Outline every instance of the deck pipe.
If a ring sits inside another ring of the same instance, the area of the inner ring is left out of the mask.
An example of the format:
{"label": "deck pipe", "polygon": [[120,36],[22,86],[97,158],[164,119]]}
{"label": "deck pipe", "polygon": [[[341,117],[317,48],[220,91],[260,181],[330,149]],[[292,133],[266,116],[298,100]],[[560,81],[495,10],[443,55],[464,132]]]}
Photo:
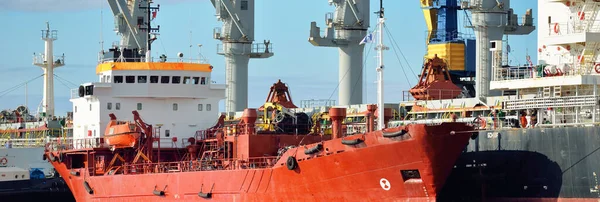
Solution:
{"label": "deck pipe", "polygon": [[377,105],[373,104],[369,104],[371,105],[367,105],[367,111],[366,115],[367,121],[367,132],[371,132],[374,131],[375,126],[374,123],[375,116],[374,115],[377,109]]}
{"label": "deck pipe", "polygon": [[248,135],[254,134],[254,131],[255,123],[257,119],[257,110],[252,108],[247,108],[249,109],[245,109],[242,116],[242,120],[244,123],[244,134],[250,134]]}
{"label": "deck pipe", "polygon": [[346,116],[346,108],[330,108],[329,111],[329,115],[332,121],[332,125],[333,139],[335,139],[343,137],[342,130],[342,122],[343,120]]}

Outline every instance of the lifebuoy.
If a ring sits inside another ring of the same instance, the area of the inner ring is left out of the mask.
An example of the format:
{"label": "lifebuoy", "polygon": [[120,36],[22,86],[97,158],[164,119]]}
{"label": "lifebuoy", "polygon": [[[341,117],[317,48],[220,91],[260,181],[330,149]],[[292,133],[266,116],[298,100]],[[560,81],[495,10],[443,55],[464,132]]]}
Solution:
{"label": "lifebuoy", "polygon": [[594,65],[594,68],[595,72],[600,74],[600,63],[598,63]]}
{"label": "lifebuoy", "polygon": [[585,12],[578,11],[580,12],[578,12],[579,20],[584,20],[585,18]]}
{"label": "lifebuoy", "polygon": [[6,165],[8,162],[7,158],[4,157],[0,159],[0,165]]}
{"label": "lifebuoy", "polygon": [[559,32],[559,24],[557,23],[555,23],[554,27],[554,31],[557,35]]}

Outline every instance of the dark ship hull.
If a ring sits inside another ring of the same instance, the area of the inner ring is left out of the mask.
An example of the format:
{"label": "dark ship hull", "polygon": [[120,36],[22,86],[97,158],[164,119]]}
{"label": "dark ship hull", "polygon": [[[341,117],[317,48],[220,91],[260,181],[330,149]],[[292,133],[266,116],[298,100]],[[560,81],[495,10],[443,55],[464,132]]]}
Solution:
{"label": "dark ship hull", "polygon": [[54,178],[21,180],[0,182],[0,201],[6,202],[37,201],[43,201],[47,200],[65,202],[75,201],[74,197],[63,179],[59,177]]}
{"label": "dark ship hull", "polygon": [[559,128],[544,128],[500,130],[493,132],[479,132],[479,136],[474,140],[470,140],[469,144],[457,161],[446,183],[439,196],[439,201],[600,201],[600,195],[599,189],[600,159],[600,127],[563,127]]}

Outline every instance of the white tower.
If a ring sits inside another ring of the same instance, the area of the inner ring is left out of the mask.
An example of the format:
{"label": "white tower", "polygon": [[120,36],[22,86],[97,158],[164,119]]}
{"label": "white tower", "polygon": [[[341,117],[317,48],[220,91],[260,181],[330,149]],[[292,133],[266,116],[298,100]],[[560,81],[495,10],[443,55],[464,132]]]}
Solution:
{"label": "white tower", "polygon": [[513,10],[510,6],[510,0],[472,0],[468,1],[463,1],[461,5],[463,9],[469,9],[472,14],[472,27],[475,31],[477,44],[476,57],[476,97],[483,100],[489,96],[495,96],[496,92],[490,92],[491,70],[492,62],[491,58],[490,45],[491,41],[502,40],[504,34],[517,35],[526,35],[535,30],[530,9],[519,25],[517,15],[513,14]]}
{"label": "white tower", "polygon": [[61,56],[57,56],[56,62],[54,59],[53,50],[53,41],[57,39],[57,30],[51,30],[48,21],[47,24],[47,29],[42,31],[42,38],[45,42],[45,50],[44,54],[34,55],[33,62],[34,65],[42,67],[44,71],[44,80],[43,103],[43,112],[42,116],[46,119],[51,119],[54,115],[54,84],[53,80],[54,76],[54,68],[64,66],[64,54]]}
{"label": "white tower", "polygon": [[370,0],[356,0],[352,1],[340,0],[330,0],[328,1],[336,7],[335,13],[326,13],[326,27],[325,36],[321,37],[319,27],[317,27],[316,22],[311,22],[311,26],[309,42],[315,46],[334,47],[339,47],[339,82],[338,105],[362,104],[362,93],[363,83],[362,79],[363,75],[363,59],[364,45],[358,44],[365,36],[369,27],[370,4]]}
{"label": "white tower", "polygon": [[242,111],[247,108],[248,102],[248,64],[250,58],[268,58],[274,55],[269,46],[271,42],[265,40],[263,44],[253,44],[254,38],[254,22],[255,0],[211,0],[216,10],[216,15],[218,20],[223,22],[222,29],[216,28],[214,31],[214,38],[223,42],[218,49],[218,54],[226,56],[226,82],[227,88],[225,104],[225,111],[228,112]]}
{"label": "white tower", "polygon": [[380,9],[378,13],[379,18],[378,25],[378,43],[377,47],[378,55],[378,65],[376,70],[378,74],[378,108],[377,108],[379,116],[377,123],[378,125],[378,130],[382,130],[385,128],[384,115],[384,67],[383,51],[389,49],[383,43],[383,29],[385,25],[384,10],[382,3],[384,1],[380,0]]}

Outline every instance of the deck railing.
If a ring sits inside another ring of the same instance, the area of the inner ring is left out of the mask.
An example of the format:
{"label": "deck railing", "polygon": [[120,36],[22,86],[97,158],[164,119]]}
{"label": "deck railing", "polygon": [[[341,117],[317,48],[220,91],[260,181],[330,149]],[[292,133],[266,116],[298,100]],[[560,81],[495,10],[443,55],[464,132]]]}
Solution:
{"label": "deck railing", "polygon": [[233,159],[235,158],[227,159],[203,160],[181,161],[171,162],[126,164],[112,167],[107,170],[108,175],[112,175],[118,173],[129,175],[134,174],[164,173],[185,172],[205,171],[222,170],[251,169],[261,169],[273,167],[276,163],[277,157],[251,157],[253,158],[241,159]]}
{"label": "deck railing", "polygon": [[[460,90],[453,90],[435,89],[429,89],[424,92],[429,95],[441,97],[449,96],[458,93],[459,95],[453,99],[457,98],[461,98],[461,93],[464,91]],[[403,91],[402,101],[415,101],[415,99],[411,93],[409,92],[411,91]]]}

